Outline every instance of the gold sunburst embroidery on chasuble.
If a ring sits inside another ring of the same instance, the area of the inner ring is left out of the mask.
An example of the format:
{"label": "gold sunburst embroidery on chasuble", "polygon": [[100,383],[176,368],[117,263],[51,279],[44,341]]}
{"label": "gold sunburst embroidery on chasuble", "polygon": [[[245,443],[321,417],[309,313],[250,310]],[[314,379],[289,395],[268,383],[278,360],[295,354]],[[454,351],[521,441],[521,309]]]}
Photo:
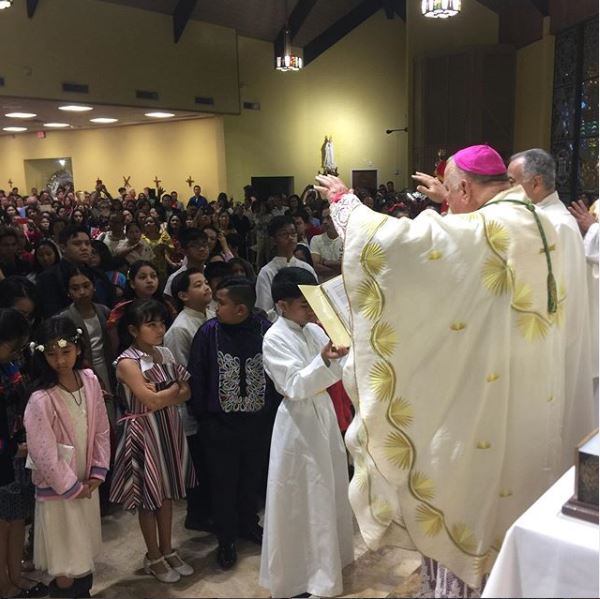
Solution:
{"label": "gold sunburst embroidery on chasuble", "polygon": [[386,402],[391,401],[395,391],[396,381],[395,373],[393,368],[386,360],[380,360],[372,367],[369,378],[370,386],[374,396],[378,399]]}
{"label": "gold sunburst embroidery on chasuble", "polygon": [[435,492],[435,485],[433,481],[420,471],[416,471],[411,474],[410,481],[413,493],[420,499],[425,500],[430,500],[434,498]]}
{"label": "gold sunburst embroidery on chasuble", "polygon": [[407,437],[402,432],[392,432],[387,435],[384,447],[384,453],[387,460],[395,466],[404,470],[409,469],[412,463],[413,457],[413,448]]}
{"label": "gold sunburst embroidery on chasuble", "polygon": [[363,267],[370,275],[375,276],[381,274],[386,264],[385,253],[381,246],[377,243],[369,242],[365,246],[361,254],[361,263]]}
{"label": "gold sunburst embroidery on chasuble", "polygon": [[500,257],[493,255],[486,260],[482,269],[482,282],[486,288],[496,295],[501,295],[507,293],[511,288],[511,270],[507,263]]}
{"label": "gold sunburst embroidery on chasuble", "polygon": [[371,336],[371,343],[375,351],[380,355],[387,357],[392,355],[398,343],[398,339],[394,328],[388,323],[384,321],[379,321],[373,328]]}
{"label": "gold sunburst embroidery on chasuble", "polygon": [[416,520],[419,524],[424,534],[431,537],[438,535],[444,529],[444,521],[442,513],[425,503],[421,503],[417,505],[416,512]]}
{"label": "gold sunburst embroidery on chasuble", "polygon": [[372,513],[375,518],[380,524],[384,526],[388,526],[391,522],[393,518],[393,510],[391,505],[384,499],[378,497],[373,500],[370,505]]}
{"label": "gold sunburst embroidery on chasuble", "polygon": [[475,552],[477,548],[476,540],[474,534],[468,526],[462,523],[451,526],[451,535],[454,541],[464,553],[471,554]]}
{"label": "gold sunburst embroidery on chasuble", "polygon": [[[486,340],[505,342],[505,334],[514,339],[536,338],[550,319],[532,324],[528,321],[546,312],[545,255],[537,253],[541,239],[528,211],[506,215],[513,207],[505,205],[486,208],[476,214],[451,216],[448,220],[435,216],[409,223],[376,217],[361,207],[349,221],[344,264],[355,330],[353,344],[361,350],[354,353],[361,417],[367,425],[360,423],[348,435],[357,451],[356,469],[351,498],[362,531],[373,549],[386,540],[399,521],[406,527],[406,537],[423,552],[429,551],[471,586],[480,584],[482,575],[489,572],[495,553],[490,551],[492,536],[500,534],[493,523],[499,504],[511,506],[509,498],[499,498],[499,489],[505,489],[507,482],[498,480],[496,487],[478,488],[477,469],[487,472],[503,458],[504,442],[482,429],[465,401],[464,380],[456,380],[448,367],[448,347],[462,360],[475,334],[480,344]],[[492,355],[468,384],[470,395],[493,397],[486,408],[492,414],[503,409],[503,389],[513,381],[504,361]],[[456,293],[468,305],[485,306],[481,313],[443,309],[439,296],[432,305],[440,325],[435,342],[417,327],[420,318],[410,319],[411,309],[420,316],[426,290],[454,289],[465,283]],[[438,450],[453,436],[469,439],[461,447],[475,474],[451,470]],[[420,351],[433,358],[440,376],[417,380],[412,378],[420,363],[410,359]],[[437,407],[458,416],[446,423],[447,436],[437,436],[440,425],[433,416]],[[444,360],[436,362],[442,335],[448,338]],[[500,321],[495,326],[487,307],[501,311]],[[485,502],[472,502],[473,492],[487,496]],[[525,268],[520,258],[524,247],[528,247]],[[530,230],[520,238],[522,227]],[[481,515],[474,506],[483,506]]]}
{"label": "gold sunburst embroidery on chasuble", "polygon": [[367,279],[360,285],[356,293],[358,300],[358,307],[363,316],[369,320],[375,320],[381,315],[383,308],[383,297],[379,288],[375,281]]}
{"label": "gold sunburst embroidery on chasuble", "polygon": [[409,401],[401,397],[396,397],[390,404],[388,412],[388,417],[393,425],[402,429],[409,427],[413,420],[413,409]]}

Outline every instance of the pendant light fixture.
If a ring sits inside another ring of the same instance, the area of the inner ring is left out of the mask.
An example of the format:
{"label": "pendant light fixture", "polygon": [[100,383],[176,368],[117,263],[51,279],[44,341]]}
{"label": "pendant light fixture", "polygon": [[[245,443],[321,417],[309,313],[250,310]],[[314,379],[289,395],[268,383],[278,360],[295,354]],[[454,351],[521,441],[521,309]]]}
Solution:
{"label": "pendant light fixture", "polygon": [[430,18],[436,18],[445,19],[457,15],[461,9],[461,0],[422,0],[422,7],[421,7],[423,16]]}
{"label": "pendant light fixture", "polygon": [[[282,52],[276,56],[275,63],[275,69],[285,72],[286,71],[297,71],[303,67],[303,63],[302,58],[293,54],[291,47],[291,35],[287,24],[286,24],[283,31],[283,43]],[[285,17],[288,18],[287,5],[287,0],[286,0],[285,7]]]}

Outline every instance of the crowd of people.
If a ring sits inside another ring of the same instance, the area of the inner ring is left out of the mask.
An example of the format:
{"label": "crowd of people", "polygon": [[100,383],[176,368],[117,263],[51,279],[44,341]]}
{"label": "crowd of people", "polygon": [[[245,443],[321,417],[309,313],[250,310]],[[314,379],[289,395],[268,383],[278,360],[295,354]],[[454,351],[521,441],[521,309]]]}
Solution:
{"label": "crowd of people", "polygon": [[[341,275],[344,247],[328,203],[311,185],[299,196],[278,194],[259,199],[250,185],[244,189],[244,201],[235,205],[224,192],[210,202],[197,185],[186,202],[175,191],[119,189],[114,198],[99,179],[93,192],[75,192],[72,185],[20,195],[18,189],[0,193],[0,382],[3,400],[0,409],[0,544],[0,597],[90,597],[95,559],[101,549],[101,513],[119,507],[137,512],[140,531],[145,543],[144,572],[167,584],[193,574],[193,568],[172,544],[173,501],[187,499],[186,529],[212,532],[218,540],[217,565],[227,570],[237,562],[236,540],[242,537],[262,546],[260,581],[275,596],[335,595],[342,592],[341,568],[352,560],[352,516],[348,499],[349,465],[342,438],[353,417],[353,407],[341,381],[341,362],[348,349],[332,346],[299,290],[299,285],[315,285]],[[357,202],[385,215],[412,219],[426,209],[444,214],[445,204],[420,193],[397,192],[390,181],[375,191],[357,190]],[[24,567],[45,570],[53,579],[48,587],[28,580]],[[258,525],[260,505],[266,505],[264,528]],[[27,544],[24,531],[32,524]]]}
{"label": "crowd of people", "polygon": [[[186,529],[214,532],[218,540],[217,564],[226,569],[237,563],[236,539],[243,536],[260,545],[264,536],[256,515],[267,498],[269,464],[271,437],[282,393],[288,393],[288,375],[265,374],[262,343],[277,314],[277,301],[287,303],[292,323],[298,304],[308,319],[296,283],[315,284],[340,274],[343,246],[329,215],[328,205],[310,185],[299,195],[258,198],[248,185],[243,203],[234,205],[224,193],[209,202],[198,185],[184,203],[175,191],[119,189],[114,197],[99,179],[93,192],[75,192],[72,185],[20,195],[18,188],[0,192],[0,372],[3,398],[0,420],[0,455],[3,479],[0,493],[0,542],[9,549],[0,555],[0,596],[87,596],[91,588],[94,557],[101,545],[100,514],[119,506],[138,513],[140,529],[147,548],[143,569],[163,582],[174,582],[194,571],[171,545],[172,502],[187,497]],[[347,465],[341,439],[354,413],[337,374],[325,376],[328,389],[322,415],[337,431],[336,460]],[[374,193],[360,192],[365,204],[398,216],[408,215],[419,201],[395,192],[391,182]],[[48,587],[28,580],[21,564],[47,571],[54,578]],[[262,574],[277,588],[286,588],[280,569],[266,565]],[[351,522],[348,502],[337,498],[346,508],[346,541],[351,544]],[[336,360],[342,356],[330,347],[318,360]],[[349,481],[344,467],[345,481],[337,481],[338,495]],[[319,329],[312,334],[323,345],[324,334]],[[265,563],[274,552],[272,535]]]}

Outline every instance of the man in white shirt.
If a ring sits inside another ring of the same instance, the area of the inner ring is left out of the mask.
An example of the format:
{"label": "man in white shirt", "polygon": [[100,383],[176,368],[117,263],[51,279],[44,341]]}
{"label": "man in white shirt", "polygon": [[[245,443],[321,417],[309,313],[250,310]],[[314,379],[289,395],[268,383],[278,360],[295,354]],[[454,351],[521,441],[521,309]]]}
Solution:
{"label": "man in white shirt", "polygon": [[271,295],[271,283],[276,273],[284,267],[295,266],[309,270],[317,279],[317,275],[312,267],[294,256],[294,251],[297,245],[297,234],[293,219],[289,216],[275,216],[268,225],[268,232],[275,245],[275,257],[262,268],[258,275],[256,285],[256,306],[267,313],[271,312],[270,319],[274,320],[274,305]]}
{"label": "man in white shirt", "polygon": [[341,263],[343,251],[343,241],[339,236],[337,232],[330,216],[330,210],[327,208],[322,210],[322,224],[325,232],[312,238],[310,244],[310,249],[315,269],[319,277],[321,283],[333,278],[341,273]]}

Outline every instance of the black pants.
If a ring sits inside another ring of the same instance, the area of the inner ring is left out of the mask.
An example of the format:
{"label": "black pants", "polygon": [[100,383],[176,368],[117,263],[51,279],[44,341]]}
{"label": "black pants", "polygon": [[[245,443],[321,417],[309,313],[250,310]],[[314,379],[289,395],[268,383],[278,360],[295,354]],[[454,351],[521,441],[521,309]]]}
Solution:
{"label": "black pants", "polygon": [[206,466],[206,459],[204,453],[204,448],[201,442],[200,433],[187,436],[187,441],[190,453],[197,477],[198,483],[196,487],[190,489],[186,489],[187,505],[187,514],[193,521],[205,523],[212,518],[212,500],[210,490],[210,481]]}
{"label": "black pants", "polygon": [[209,415],[200,424],[200,433],[209,472],[212,501],[212,514],[219,543],[233,543],[238,535],[242,535],[256,527],[258,523],[257,508],[257,495],[259,490],[267,436],[267,422],[263,413],[254,414],[237,413],[233,414]]}

